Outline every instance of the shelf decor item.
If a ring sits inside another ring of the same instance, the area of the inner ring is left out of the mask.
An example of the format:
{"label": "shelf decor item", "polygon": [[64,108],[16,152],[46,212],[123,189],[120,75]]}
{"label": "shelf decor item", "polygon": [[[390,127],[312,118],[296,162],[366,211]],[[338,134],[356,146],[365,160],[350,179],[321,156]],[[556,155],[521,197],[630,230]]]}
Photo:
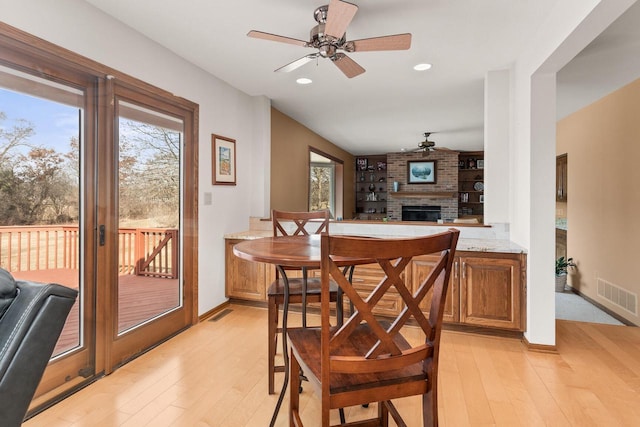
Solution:
{"label": "shelf decor item", "polygon": [[407,184],[436,184],[436,160],[430,161],[407,161]]}
{"label": "shelf decor item", "polygon": [[358,170],[361,171],[366,171],[368,166],[368,160],[367,158],[359,157],[360,158],[356,158],[356,165]]}
{"label": "shelf decor item", "polygon": [[212,134],[213,185],[236,185],[236,161],[235,140],[230,138],[225,137],[218,135]]}

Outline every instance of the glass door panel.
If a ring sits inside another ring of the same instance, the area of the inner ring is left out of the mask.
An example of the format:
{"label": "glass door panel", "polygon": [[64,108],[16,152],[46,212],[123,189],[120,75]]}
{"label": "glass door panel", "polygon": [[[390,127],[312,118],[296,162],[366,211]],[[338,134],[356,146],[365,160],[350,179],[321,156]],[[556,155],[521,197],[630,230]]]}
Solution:
{"label": "glass door panel", "polygon": [[143,108],[127,102],[119,101],[118,134],[118,179],[118,335],[127,332],[181,306],[182,296],[179,249],[180,245],[180,187],[181,146],[183,127],[181,120]]}
{"label": "glass door panel", "polygon": [[89,327],[92,304],[86,304],[91,296],[91,270],[84,269],[90,259],[85,258],[84,246],[86,222],[83,196],[85,187],[83,179],[86,111],[84,90],[54,82],[0,66],[0,201],[0,267],[10,271],[17,280],[56,283],[79,290],[79,296],[68,317],[52,356],[52,361],[36,393],[36,397],[63,385],[70,386],[93,374],[93,349],[86,344],[94,341],[93,329]]}

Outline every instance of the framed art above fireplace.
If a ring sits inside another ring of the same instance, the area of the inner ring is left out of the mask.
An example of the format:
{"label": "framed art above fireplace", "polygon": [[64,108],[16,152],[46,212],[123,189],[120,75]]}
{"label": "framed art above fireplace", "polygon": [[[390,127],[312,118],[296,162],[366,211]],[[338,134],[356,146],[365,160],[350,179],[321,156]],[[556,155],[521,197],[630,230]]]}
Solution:
{"label": "framed art above fireplace", "polygon": [[431,160],[429,161],[407,161],[407,184],[435,184],[436,182],[437,160]]}

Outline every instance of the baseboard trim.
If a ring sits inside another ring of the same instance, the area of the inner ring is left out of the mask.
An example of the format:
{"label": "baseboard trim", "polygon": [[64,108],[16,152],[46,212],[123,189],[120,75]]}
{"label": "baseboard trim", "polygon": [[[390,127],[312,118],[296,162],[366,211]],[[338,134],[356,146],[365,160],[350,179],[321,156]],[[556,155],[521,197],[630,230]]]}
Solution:
{"label": "baseboard trim", "polygon": [[558,354],[557,346],[553,345],[534,344],[529,342],[526,337],[522,337],[522,342],[529,352],[530,351],[534,352],[547,353]]}

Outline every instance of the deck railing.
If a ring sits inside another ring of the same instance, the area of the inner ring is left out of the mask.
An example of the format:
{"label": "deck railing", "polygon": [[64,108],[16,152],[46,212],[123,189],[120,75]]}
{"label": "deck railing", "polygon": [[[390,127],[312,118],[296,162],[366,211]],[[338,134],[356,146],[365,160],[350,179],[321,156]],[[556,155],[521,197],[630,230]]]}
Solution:
{"label": "deck railing", "polygon": [[[79,227],[61,226],[0,226],[0,266],[13,272],[59,269],[79,269]],[[179,241],[177,229],[146,229],[121,228],[118,234],[119,273],[146,276],[178,278]]]}

